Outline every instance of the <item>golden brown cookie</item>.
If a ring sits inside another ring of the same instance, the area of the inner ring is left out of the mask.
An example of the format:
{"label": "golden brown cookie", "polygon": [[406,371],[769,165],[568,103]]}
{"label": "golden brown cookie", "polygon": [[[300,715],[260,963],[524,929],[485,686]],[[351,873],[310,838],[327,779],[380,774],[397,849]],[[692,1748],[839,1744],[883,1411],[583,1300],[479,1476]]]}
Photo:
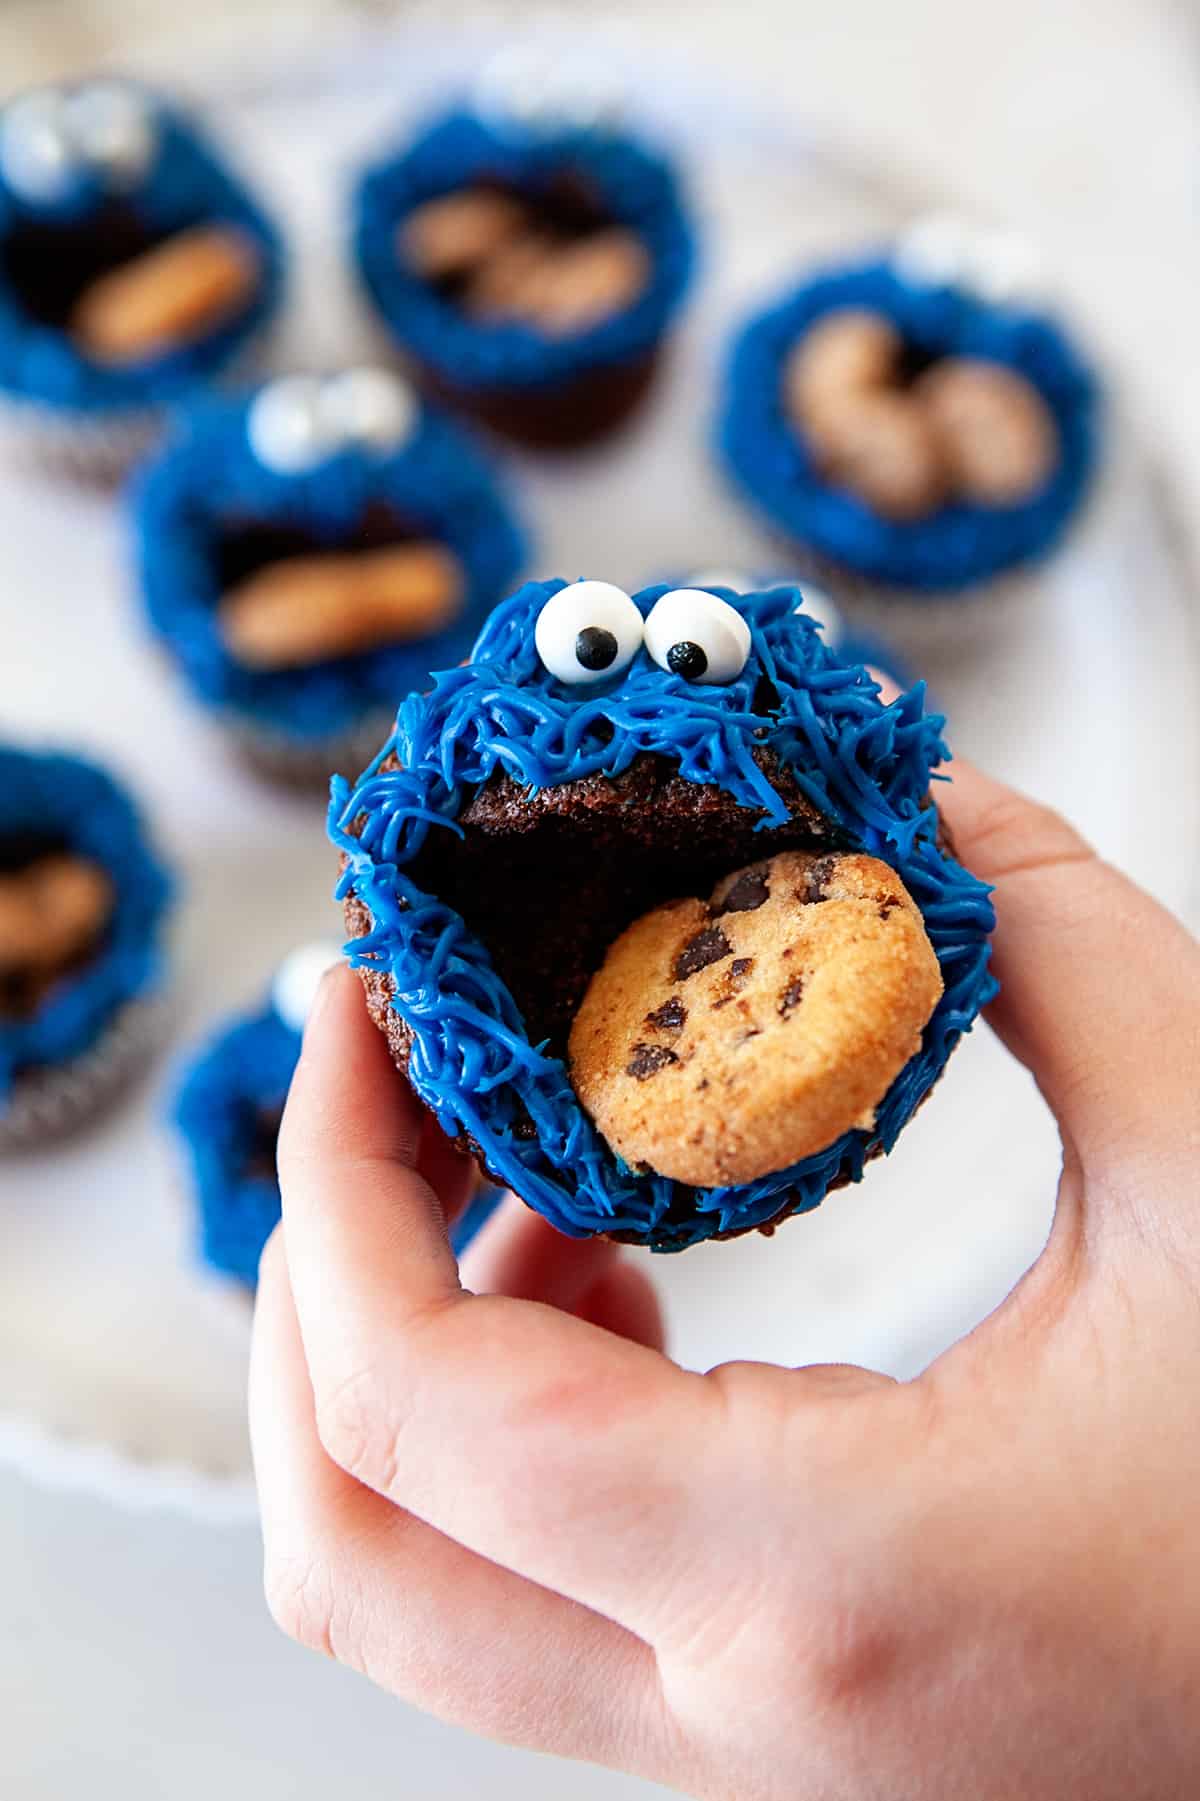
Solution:
{"label": "golden brown cookie", "polygon": [[184,230],[94,281],[84,292],[71,317],[71,333],[85,353],[99,363],[122,365],[136,363],[196,341],[241,311],[253,296],[261,276],[261,253],[251,237],[233,226],[213,225]]}
{"label": "golden brown cookie", "polygon": [[297,668],[360,653],[384,645],[432,635],[451,621],[461,609],[465,580],[460,562],[447,547],[433,542],[416,541],[369,550],[317,552],[270,563],[223,596],[219,610],[220,633],[231,654],[247,667],[261,670]]}
{"label": "golden brown cookie", "polygon": [[490,259],[526,229],[527,209],[516,197],[497,190],[467,188],[426,201],[407,216],[397,232],[397,247],[402,259],[426,280],[439,281],[462,276]]}
{"label": "golden brown cookie", "polygon": [[784,366],[783,391],[785,405],[794,422],[804,431],[815,428],[829,405],[837,405],[845,395],[867,392],[894,384],[904,346],[899,332],[884,315],[866,308],[853,307],[835,310],[818,319],[794,346]]}
{"label": "golden brown cookie", "polygon": [[1058,432],[1052,413],[1031,381],[1009,368],[982,359],[947,358],[928,369],[914,386],[913,397],[928,418],[952,487],[964,499],[985,506],[1009,506],[1026,501],[1047,482],[1059,458]]}
{"label": "golden brown cookie", "polygon": [[857,495],[880,516],[901,522],[927,517],[943,504],[947,491],[946,470],[937,438],[924,411],[907,392],[884,390],[844,394],[838,402],[829,401],[810,434],[815,460],[826,480]]}
{"label": "golden brown cookie", "polygon": [[11,873],[0,874],[0,1015],[28,1013],[59,976],[85,956],[98,942],[111,916],[114,900],[111,879],[100,866],[87,859],[64,853],[46,855]]}
{"label": "golden brown cookie", "polygon": [[944,990],[939,968],[919,911],[893,869],[867,855],[787,851],[722,880],[708,901],[676,900],[641,917],[616,940],[589,986],[569,1034],[570,1073],[579,1099],[608,1143],[628,1163],[698,1187],[735,1186],[775,1172],[825,1148],[852,1127],[871,1129],[874,1109],[920,1044],[922,1031]]}

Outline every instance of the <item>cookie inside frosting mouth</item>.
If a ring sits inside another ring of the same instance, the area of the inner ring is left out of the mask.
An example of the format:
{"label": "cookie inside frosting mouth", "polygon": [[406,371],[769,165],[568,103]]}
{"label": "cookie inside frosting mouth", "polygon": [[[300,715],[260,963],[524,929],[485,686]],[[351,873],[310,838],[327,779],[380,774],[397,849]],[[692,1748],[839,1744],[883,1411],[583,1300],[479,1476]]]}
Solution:
{"label": "cookie inside frosting mouth", "polygon": [[110,878],[97,863],[72,851],[65,842],[51,835],[24,834],[0,836],[0,1021],[30,1019],[50,991],[73,972],[86,964],[99,948],[113,912],[114,897]]}

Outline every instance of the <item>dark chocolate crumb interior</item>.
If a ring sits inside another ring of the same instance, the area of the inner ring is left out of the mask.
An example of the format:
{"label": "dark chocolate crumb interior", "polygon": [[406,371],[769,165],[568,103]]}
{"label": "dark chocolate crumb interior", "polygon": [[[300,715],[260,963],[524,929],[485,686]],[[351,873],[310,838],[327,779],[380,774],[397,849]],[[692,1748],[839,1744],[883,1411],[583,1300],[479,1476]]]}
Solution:
{"label": "dark chocolate crumb interior", "polygon": [[786,825],[755,831],[761,813],[740,806],[724,789],[687,782],[665,757],[643,754],[617,778],[589,777],[532,794],[499,772],[471,796],[458,818],[465,837],[432,831],[411,873],[419,886],[456,910],[485,945],[522,1013],[531,1043],[547,1041],[554,1054],[565,1057],[569,1030],[588,983],[615,939],[635,918],[672,899],[707,896],[720,879],[745,864],[760,863],[783,849],[841,849],[844,840],[764,751],[758,760],[793,815]]}

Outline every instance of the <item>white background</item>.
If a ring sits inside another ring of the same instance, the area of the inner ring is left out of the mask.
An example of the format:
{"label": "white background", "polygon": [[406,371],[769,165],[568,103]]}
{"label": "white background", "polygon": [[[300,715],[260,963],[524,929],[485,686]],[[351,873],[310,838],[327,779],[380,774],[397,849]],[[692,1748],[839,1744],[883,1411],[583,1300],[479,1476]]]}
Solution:
{"label": "white background", "polygon": [[[606,13],[641,17],[650,56],[671,55],[676,23],[685,17],[689,50],[777,107],[952,185],[963,196],[1017,219],[1053,249],[1056,266],[1123,374],[1128,401],[1166,450],[1182,493],[1200,500],[1200,396],[1193,338],[1200,166],[1200,43],[1189,11],[1122,0],[1010,0],[1003,9],[958,6],[950,0],[844,0],[835,8],[809,0],[769,0],[734,8],[644,0]],[[82,1496],[51,1493],[0,1469],[0,1790],[15,1801],[53,1801],[82,1793],[135,1801],[199,1801],[215,1793],[305,1801],[339,1787],[358,1796],[619,1795],[635,1785],[471,1744],[282,1643],[264,1617],[253,1526],[194,1524],[171,1514],[133,1516]],[[818,1255],[826,1292],[795,1291],[796,1310],[845,1307],[847,1339],[869,1357],[869,1322],[854,1248],[871,1245],[881,1308],[904,1275],[910,1339],[887,1338],[888,1360],[916,1368],[938,1335],[921,1313],[921,1247],[887,1203],[898,1179],[888,1172],[842,1201],[844,1259]],[[163,9],[113,5],[0,7],[0,69],[13,80],[74,62],[133,33],[163,33]],[[994,1080],[997,1105],[1025,1103],[1025,1082],[983,1038],[970,1046],[947,1084]],[[1021,1241],[999,1227],[995,1255],[956,1304],[970,1318],[1020,1266]],[[711,1267],[702,1258],[672,1266],[670,1295],[685,1336]],[[1174,879],[1141,836],[1124,846],[1138,873],[1166,891]],[[724,1251],[731,1292],[753,1278],[762,1245]],[[914,1129],[913,1158],[929,1156],[925,1138],[955,1107],[948,1092]],[[959,1203],[950,1169],[927,1226],[932,1242]],[[1032,1251],[1043,1196],[1014,1196]],[[1043,1125],[1039,1157],[1051,1148]]]}

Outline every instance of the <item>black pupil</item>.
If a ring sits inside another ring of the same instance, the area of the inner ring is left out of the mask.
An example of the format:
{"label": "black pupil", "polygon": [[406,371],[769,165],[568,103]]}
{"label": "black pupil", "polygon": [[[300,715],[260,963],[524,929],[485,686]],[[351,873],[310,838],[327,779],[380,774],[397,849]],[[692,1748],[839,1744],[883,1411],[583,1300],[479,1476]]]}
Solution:
{"label": "black pupil", "polygon": [[580,631],[575,641],[575,656],[581,667],[590,671],[599,671],[609,667],[617,656],[618,642],[614,634],[602,627],[587,627]]}
{"label": "black pupil", "polygon": [[704,674],[708,667],[708,658],[702,647],[693,641],[683,640],[672,645],[667,654],[667,665],[670,671],[689,680],[696,680]]}

